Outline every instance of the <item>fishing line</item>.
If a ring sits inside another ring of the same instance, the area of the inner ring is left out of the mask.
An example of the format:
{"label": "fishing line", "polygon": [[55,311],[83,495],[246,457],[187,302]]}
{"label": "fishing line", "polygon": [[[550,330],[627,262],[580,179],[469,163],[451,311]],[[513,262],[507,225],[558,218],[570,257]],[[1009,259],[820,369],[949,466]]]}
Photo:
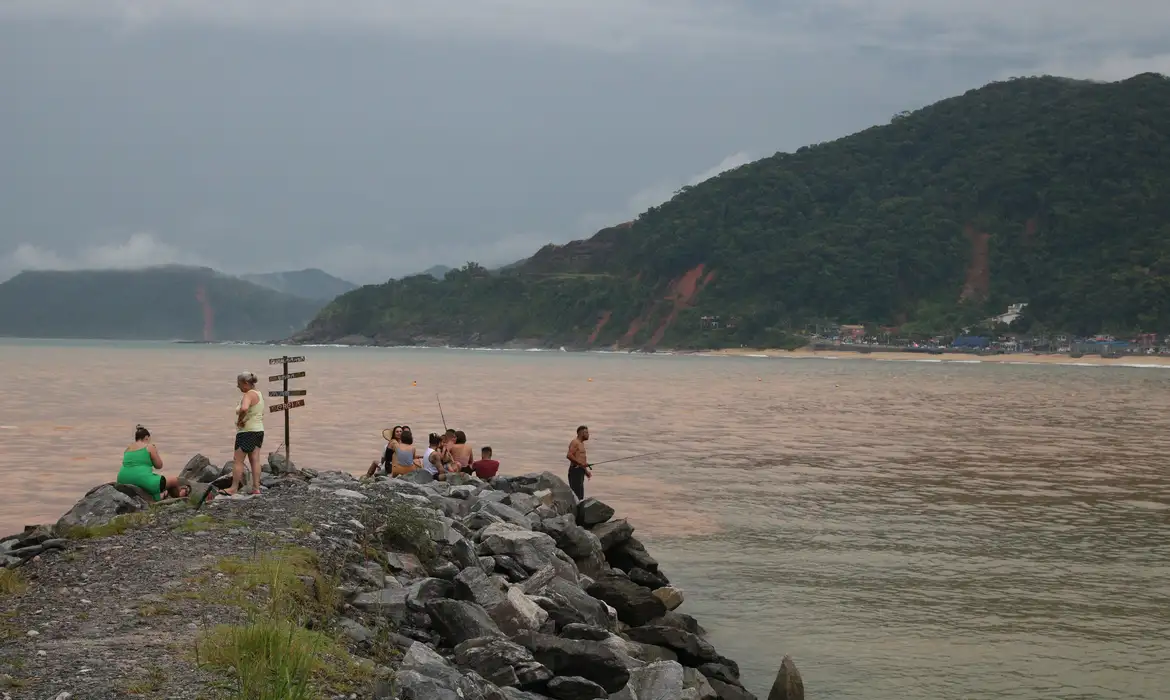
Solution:
{"label": "fishing line", "polygon": [[661,454],[661,451],[628,456],[589,464],[590,467],[627,460],[632,459],[651,456]]}

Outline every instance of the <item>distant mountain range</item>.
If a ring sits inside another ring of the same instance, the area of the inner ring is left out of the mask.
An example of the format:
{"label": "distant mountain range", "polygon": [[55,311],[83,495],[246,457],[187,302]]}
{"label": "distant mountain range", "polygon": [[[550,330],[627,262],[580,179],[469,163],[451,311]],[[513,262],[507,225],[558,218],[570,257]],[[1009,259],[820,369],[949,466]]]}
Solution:
{"label": "distant mountain range", "polygon": [[326,295],[328,283],[355,286],[316,270],[277,274],[272,280],[282,280],[288,289],[297,289],[294,295],[207,268],[176,266],[162,266],[135,270],[25,271],[0,285],[0,336],[13,337],[233,341],[282,339],[301,329],[332,297],[308,295]]}
{"label": "distant mountain range", "polygon": [[357,285],[315,268],[304,269],[305,270],[240,275],[241,278],[259,285],[281,292],[306,299],[328,301],[340,295],[357,288]]}

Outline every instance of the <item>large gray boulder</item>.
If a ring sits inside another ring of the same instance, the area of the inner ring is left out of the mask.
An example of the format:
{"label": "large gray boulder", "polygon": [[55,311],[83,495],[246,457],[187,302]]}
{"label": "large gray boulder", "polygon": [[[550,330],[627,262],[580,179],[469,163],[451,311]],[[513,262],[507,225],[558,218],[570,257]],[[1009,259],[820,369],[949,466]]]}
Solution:
{"label": "large gray boulder", "polygon": [[448,661],[425,644],[416,641],[409,648],[403,657],[400,667],[400,671],[413,671],[427,677],[442,681],[451,686],[455,685],[461,675],[460,671],[450,665]]}
{"label": "large gray boulder", "polygon": [[786,655],[782,660],[781,665],[767,700],[804,700],[804,690],[802,678],[792,658]]}
{"label": "large gray boulder", "polygon": [[718,653],[713,646],[696,635],[671,627],[647,626],[645,627],[635,627],[627,630],[626,635],[633,641],[669,648],[677,654],[680,662],[687,666],[698,667],[707,663],[714,663],[726,665],[738,675],[738,665]]}
{"label": "large gray boulder", "polygon": [[566,482],[558,476],[547,471],[540,474],[536,481],[533,492],[540,491],[551,491],[552,502],[551,506],[561,515],[571,514],[575,515],[578,503],[578,499]]}
{"label": "large gray boulder", "polygon": [[357,609],[386,617],[400,624],[405,620],[408,613],[405,588],[399,586],[381,589],[377,591],[360,593],[351,603]]}
{"label": "large gray boulder", "polygon": [[468,640],[480,637],[499,637],[503,635],[500,629],[482,608],[471,603],[454,600],[438,600],[429,602],[426,606],[435,630],[439,633],[447,646],[453,647]]}
{"label": "large gray boulder", "polygon": [[593,527],[609,521],[615,514],[614,509],[603,502],[595,498],[587,498],[579,504],[578,511],[578,520],[580,524],[586,527]]}
{"label": "large gray boulder", "polygon": [[669,627],[673,627],[691,633],[704,639],[707,635],[706,631],[694,617],[688,614],[675,611],[670,611],[664,615],[650,622],[650,626]]}
{"label": "large gray boulder", "polygon": [[453,586],[451,582],[437,578],[428,577],[412,583],[407,589],[405,597],[406,604],[409,609],[421,612],[425,611],[427,603],[436,600],[450,598],[453,593]]}
{"label": "large gray boulder", "polygon": [[611,547],[607,547],[606,556],[612,566],[628,573],[635,569],[642,569],[660,576],[659,564],[647,551],[645,547],[637,538],[631,536]]}
{"label": "large gray boulder", "polygon": [[501,531],[486,535],[481,542],[481,553],[496,555],[509,555],[529,572],[536,572],[545,566],[556,563],[558,549],[554,540],[546,534],[532,531]]}
{"label": "large gray boulder", "polygon": [[498,686],[521,686],[528,687],[537,686],[553,678],[553,673],[536,661],[528,649],[514,642],[501,638],[485,637],[468,640],[456,646],[454,650],[455,660],[460,666],[473,669],[490,682]]}
{"label": "large gray boulder", "polygon": [[608,693],[614,693],[624,688],[629,680],[629,672],[617,654],[600,642],[565,639],[533,632],[526,632],[516,636],[514,640],[531,651],[535,659],[557,675],[583,677],[598,684]]}
{"label": "large gray boulder", "polygon": [[597,536],[591,532],[577,525],[572,515],[565,515],[543,521],[542,526],[543,531],[553,538],[559,548],[575,560],[588,558],[602,553],[602,546]]}
{"label": "large gray boulder", "polygon": [[577,623],[608,629],[613,627],[606,604],[590,595],[577,586],[560,578],[555,578],[544,587],[538,602],[549,614],[558,630],[570,624]]}
{"label": "large gray boulder", "polygon": [[662,600],[655,596],[652,591],[637,584],[622,576],[607,573],[587,587],[586,592],[591,596],[607,603],[616,610],[619,620],[635,627],[643,625],[668,612]]}
{"label": "large gray boulder", "polygon": [[472,602],[488,610],[503,602],[505,598],[505,589],[496,578],[491,577],[478,567],[469,567],[460,572],[456,577],[454,583],[454,595],[456,599]]}
{"label": "large gray boulder", "polygon": [[684,667],[675,661],[659,661],[631,671],[629,685],[638,700],[677,700],[684,695]]}
{"label": "large gray boulder", "polygon": [[684,667],[684,693],[681,697],[685,700],[720,700],[719,695],[710,684],[707,678],[699,670]]}
{"label": "large gray boulder", "polygon": [[129,495],[113,484],[102,484],[89,491],[66,513],[56,523],[57,531],[63,533],[75,527],[90,527],[106,524],[117,516],[144,510],[149,506],[150,502],[139,497]]}
{"label": "large gray boulder", "polygon": [[483,499],[476,502],[471,508],[472,513],[483,513],[526,530],[531,528],[531,523],[525,514],[503,503]]}
{"label": "large gray boulder", "polygon": [[615,547],[629,540],[635,529],[624,519],[616,519],[601,524],[593,528],[592,532],[599,540],[608,557],[608,552]]}
{"label": "large gray boulder", "polygon": [[709,684],[717,694],[720,700],[757,700],[756,696],[742,687],[724,683],[715,679],[708,679]]}
{"label": "large gray boulder", "polygon": [[549,618],[549,614],[523,592],[519,586],[511,586],[508,591],[503,601],[496,605],[488,611],[490,616],[505,634],[513,636],[527,630],[536,631],[541,629],[545,622]]}
{"label": "large gray boulder", "polygon": [[197,454],[191,458],[180,472],[178,478],[180,482],[189,483],[210,483],[215,481],[220,475],[220,469],[211,464],[210,460],[202,454]]}

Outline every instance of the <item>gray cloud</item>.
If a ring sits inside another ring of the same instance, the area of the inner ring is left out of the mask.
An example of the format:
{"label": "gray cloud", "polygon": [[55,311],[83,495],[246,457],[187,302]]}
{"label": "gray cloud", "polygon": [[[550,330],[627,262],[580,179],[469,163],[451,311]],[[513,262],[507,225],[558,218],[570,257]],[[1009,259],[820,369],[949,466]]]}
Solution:
{"label": "gray cloud", "polygon": [[1170,4],[1154,0],[1117,0],[1107,3],[1072,0],[803,0],[780,3],[746,0],[713,3],[708,0],[449,0],[236,0],[230,3],[199,0],[7,0],[0,8],[0,16],[105,19],[129,30],[145,30],[165,23],[192,22],[254,28],[320,30],[336,28],[516,39],[532,43],[556,43],[606,50],[627,50],[656,43],[684,49],[720,47],[742,50],[746,45],[812,48],[846,44],[907,50],[1036,51],[1082,48],[1087,44],[1162,40],[1170,20]]}
{"label": "gray cloud", "polygon": [[42,248],[32,243],[22,243],[0,259],[0,278],[5,278],[22,270],[132,269],[169,264],[215,266],[212,262],[162,242],[149,233],[137,233],[120,242],[106,243],[70,251],[59,251]]}
{"label": "gray cloud", "polygon": [[550,242],[563,242],[631,218],[685,185],[744,160],[841,136],[994,79],[1044,72],[1105,79],[1170,68],[1170,3],[1149,1],[1005,0],[469,0],[2,0],[0,15],[0,275],[17,268],[199,261],[232,272],[318,266],[359,282],[376,281],[442,264],[511,262]]}

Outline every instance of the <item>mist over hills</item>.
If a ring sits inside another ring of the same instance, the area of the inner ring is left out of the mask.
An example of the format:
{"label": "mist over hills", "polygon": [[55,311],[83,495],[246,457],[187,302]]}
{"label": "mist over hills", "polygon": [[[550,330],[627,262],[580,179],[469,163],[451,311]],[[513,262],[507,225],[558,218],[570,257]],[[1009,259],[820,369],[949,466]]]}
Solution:
{"label": "mist over hills", "polygon": [[302,328],[326,302],[286,294],[207,268],[170,265],[130,270],[24,271],[0,285],[0,336],[11,337],[233,341],[282,339]]}

